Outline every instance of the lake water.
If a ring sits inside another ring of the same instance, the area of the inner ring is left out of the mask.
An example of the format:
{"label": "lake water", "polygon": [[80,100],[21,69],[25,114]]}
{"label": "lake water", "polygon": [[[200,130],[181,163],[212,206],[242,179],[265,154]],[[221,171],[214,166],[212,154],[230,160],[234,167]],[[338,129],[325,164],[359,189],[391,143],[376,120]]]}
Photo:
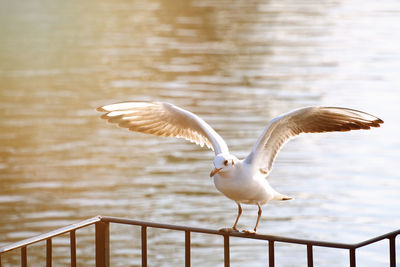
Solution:
{"label": "lake water", "polygon": [[[366,131],[301,136],[287,144],[278,156],[269,180],[277,190],[295,198],[287,202],[272,202],[265,207],[258,233],[329,241],[354,243],[400,228],[400,178],[398,171],[400,156],[400,104],[400,2],[395,0],[376,1],[344,0],[301,1],[254,0],[246,1],[211,0],[181,1],[145,0],[87,1],[33,0],[33,1],[0,1],[0,246],[29,237],[100,214],[214,229],[231,226],[236,216],[236,204],[219,193],[208,176],[212,166],[212,152],[181,140],[148,136],[127,131],[101,121],[95,108],[101,105],[128,100],[154,100],[171,102],[200,115],[226,139],[231,151],[239,157],[245,157],[270,119],[291,109],[311,105],[343,106],[362,110],[382,118],[385,122],[382,128]],[[166,231],[149,230],[149,266],[182,266],[184,261],[183,235]],[[140,264],[140,232],[129,227],[113,225],[111,229],[112,266],[135,266]],[[192,265],[223,266],[223,250],[221,238],[193,235]],[[231,258],[233,266],[265,266],[268,251],[262,242],[232,239]],[[357,251],[357,266],[388,266],[388,242],[382,242]],[[306,266],[306,248],[300,246],[278,245],[276,251],[276,266]],[[314,248],[315,266],[347,266],[348,252],[332,249]],[[93,264],[93,229],[78,231],[78,262],[81,267]],[[59,266],[68,262],[69,252],[67,238],[55,238],[54,243],[54,265]],[[252,228],[255,222],[257,207],[244,205],[244,213],[239,223],[241,229]],[[37,267],[45,252],[43,244],[28,249],[29,263]],[[11,253],[2,258],[4,266],[13,266],[20,261],[17,253]],[[398,256],[400,243],[397,239]]]}

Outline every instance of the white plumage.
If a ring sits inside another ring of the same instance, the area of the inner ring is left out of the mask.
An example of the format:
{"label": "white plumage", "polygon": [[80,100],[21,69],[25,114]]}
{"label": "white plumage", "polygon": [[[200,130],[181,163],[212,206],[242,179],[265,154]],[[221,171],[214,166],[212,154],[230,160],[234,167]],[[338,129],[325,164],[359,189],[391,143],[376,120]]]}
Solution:
{"label": "white plumage", "polygon": [[288,200],[292,198],[276,192],[269,184],[265,177],[270,173],[274,161],[277,154],[284,144],[292,138],[302,133],[314,133],[368,129],[372,127],[378,127],[383,123],[381,119],[361,111],[346,108],[334,107],[308,107],[295,110],[277,117],[270,121],[258,139],[249,155],[242,161],[229,153],[228,146],[222,138],[213,128],[197,115],[169,103],[161,102],[153,102],[133,101],[108,105],[97,108],[101,112],[106,112],[100,117],[125,128],[129,128],[129,130],[158,136],[183,138],[201,146],[205,145],[215,152],[214,168],[210,175],[214,180],[215,187],[226,196],[236,202],[238,206],[238,214],[233,227],[224,230],[231,231],[237,231],[236,226],[242,211],[240,203],[257,205],[259,210],[256,224],[253,231],[244,231],[249,233],[256,232],[261,215],[261,206],[271,200]]}

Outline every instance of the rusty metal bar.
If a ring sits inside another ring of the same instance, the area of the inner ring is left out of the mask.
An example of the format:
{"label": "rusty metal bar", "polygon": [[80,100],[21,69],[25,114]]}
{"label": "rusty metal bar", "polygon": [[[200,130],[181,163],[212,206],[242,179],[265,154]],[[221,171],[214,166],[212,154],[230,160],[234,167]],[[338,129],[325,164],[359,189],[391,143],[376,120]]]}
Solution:
{"label": "rusty metal bar", "polygon": [[313,246],[309,244],[308,246],[307,244],[307,266],[309,267],[313,267]]}
{"label": "rusty metal bar", "polygon": [[224,265],[225,267],[229,267],[230,265],[230,242],[228,233],[223,235],[224,239]]}
{"label": "rusty metal bar", "polygon": [[72,230],[70,233],[70,255],[71,267],[76,267],[76,235],[75,230]]}
{"label": "rusty metal bar", "polygon": [[190,267],[191,265],[191,235],[190,231],[185,231],[185,267]]}
{"label": "rusty metal bar", "polygon": [[380,236],[375,237],[359,243],[354,244],[353,247],[355,248],[359,248],[363,246],[370,245],[368,244],[374,243],[378,241],[393,237],[395,237],[400,234],[400,228],[399,230],[393,231]]}
{"label": "rusty metal bar", "polygon": [[390,258],[390,267],[396,267],[396,236],[393,236],[389,238],[389,242]]}
{"label": "rusty metal bar", "polygon": [[33,244],[47,239],[50,238],[70,232],[71,230],[75,230],[95,223],[101,221],[101,216],[97,216],[92,218],[82,221],[78,223],[72,224],[43,234],[30,238],[20,241],[14,243],[3,247],[0,247],[0,253],[2,253]]}
{"label": "rusty metal bar", "polygon": [[[321,241],[292,238],[283,237],[279,236],[254,234],[248,234],[240,232],[232,232],[228,234],[231,236],[251,239],[264,240],[273,240],[277,242],[289,243],[296,244],[301,244],[305,245],[310,244],[316,246],[336,248],[349,249],[355,247],[353,244],[349,244],[332,242],[327,242]],[[143,226],[155,228],[174,230],[184,231],[188,230],[192,232],[201,233],[221,235],[225,235],[225,233],[215,230],[207,229],[203,228],[180,226],[176,225],[156,223],[150,222],[146,222],[135,220],[113,217],[109,217],[105,216],[100,219],[106,222],[119,223],[123,224]]]}
{"label": "rusty metal bar", "polygon": [[23,246],[22,248],[21,246],[21,267],[27,267],[27,246]]}
{"label": "rusty metal bar", "polygon": [[97,222],[95,225],[95,237],[96,263],[96,267],[109,267],[110,265],[110,260],[109,256],[110,252],[109,248],[109,223],[107,222]]}
{"label": "rusty metal bar", "polygon": [[224,258],[225,266],[230,266],[230,251],[229,240],[230,236],[244,238],[268,241],[269,266],[274,267],[275,263],[274,252],[274,246],[275,242],[307,245],[307,254],[308,266],[313,266],[313,247],[315,246],[345,249],[349,250],[349,259],[351,267],[356,267],[356,249],[385,239],[389,239],[390,267],[396,267],[396,238],[400,233],[400,229],[359,243],[350,244],[300,239],[269,235],[250,235],[245,233],[237,232],[226,233],[215,230],[201,228],[181,226],[140,221],[121,218],[96,216],[87,220],[58,229],[2,247],[0,247],[0,267],[2,266],[1,258],[1,254],[15,249],[21,249],[21,266],[27,266],[27,246],[42,241],[46,240],[46,262],[47,266],[52,266],[52,238],[65,233],[70,233],[71,266],[76,267],[76,239],[75,230],[94,224],[96,225],[96,266],[109,267],[110,263],[109,250],[109,223],[116,223],[140,226],[142,227],[142,266],[147,266],[147,228],[149,227],[181,231],[185,231],[185,266],[191,266],[191,232],[207,234],[222,235],[224,238]]}
{"label": "rusty metal bar", "polygon": [[269,240],[268,243],[268,255],[269,263],[269,267],[274,267],[275,265],[274,247],[274,242],[273,240]]}
{"label": "rusty metal bar", "polygon": [[356,250],[355,248],[350,248],[352,249],[349,249],[350,267],[356,267],[356,256],[355,251],[356,253],[355,249]]}
{"label": "rusty metal bar", "polygon": [[142,267],[147,267],[147,228],[146,226],[142,226],[141,229],[141,236],[142,254]]}
{"label": "rusty metal bar", "polygon": [[46,267],[52,267],[52,239],[50,238],[46,240]]}

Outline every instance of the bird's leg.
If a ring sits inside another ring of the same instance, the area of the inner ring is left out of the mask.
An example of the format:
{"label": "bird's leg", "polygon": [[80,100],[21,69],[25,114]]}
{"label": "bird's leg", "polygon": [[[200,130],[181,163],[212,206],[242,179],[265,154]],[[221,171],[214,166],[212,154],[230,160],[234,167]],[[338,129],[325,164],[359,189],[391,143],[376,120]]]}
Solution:
{"label": "bird's leg", "polygon": [[242,213],[242,209],[240,203],[238,202],[236,202],[238,206],[238,214],[235,221],[234,226],[233,224],[232,228],[223,228],[218,231],[224,232],[228,232],[229,233],[233,231],[238,231],[237,227],[236,227],[240,217]]}
{"label": "bird's leg", "polygon": [[237,224],[242,213],[242,209],[240,203],[238,202],[236,202],[238,206],[238,214],[236,218],[235,222],[232,228],[233,230],[238,231],[236,225],[237,227]]}
{"label": "bird's leg", "polygon": [[262,213],[262,209],[259,203],[257,203],[258,209],[258,215],[257,219],[256,224],[253,231],[249,230],[245,230],[242,232],[249,234],[256,234],[257,229]]}
{"label": "bird's leg", "polygon": [[258,209],[258,215],[256,223],[254,230],[255,233],[257,230],[258,225],[262,214],[262,209],[259,203],[257,203]]}

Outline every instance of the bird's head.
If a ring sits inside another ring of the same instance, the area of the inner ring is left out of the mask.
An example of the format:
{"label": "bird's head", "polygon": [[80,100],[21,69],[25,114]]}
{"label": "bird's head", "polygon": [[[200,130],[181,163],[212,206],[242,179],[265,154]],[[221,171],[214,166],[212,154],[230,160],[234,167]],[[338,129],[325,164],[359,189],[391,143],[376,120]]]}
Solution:
{"label": "bird's head", "polygon": [[220,153],[215,157],[213,162],[214,164],[214,169],[211,171],[210,176],[211,177],[212,177],[218,173],[222,172],[220,173],[226,172],[232,169],[236,163],[238,163],[239,160],[234,156],[230,154],[226,153]]}

